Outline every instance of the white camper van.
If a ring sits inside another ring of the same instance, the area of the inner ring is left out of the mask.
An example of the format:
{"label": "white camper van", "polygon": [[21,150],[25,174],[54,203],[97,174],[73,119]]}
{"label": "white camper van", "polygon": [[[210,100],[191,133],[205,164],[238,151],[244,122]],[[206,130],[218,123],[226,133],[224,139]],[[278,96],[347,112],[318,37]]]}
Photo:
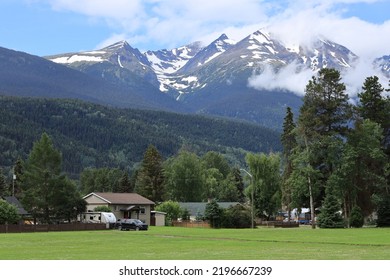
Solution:
{"label": "white camper van", "polygon": [[117,220],[115,215],[111,212],[86,212],[81,214],[81,217],[80,221],[84,223],[105,223],[107,228],[114,228]]}

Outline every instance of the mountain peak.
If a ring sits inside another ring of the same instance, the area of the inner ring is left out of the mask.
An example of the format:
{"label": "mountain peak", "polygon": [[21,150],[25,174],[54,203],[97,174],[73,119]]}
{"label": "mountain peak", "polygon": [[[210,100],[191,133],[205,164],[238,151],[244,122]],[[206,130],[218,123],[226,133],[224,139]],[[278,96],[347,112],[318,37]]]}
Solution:
{"label": "mountain peak", "polygon": [[123,40],[118,42],[117,42],[108,46],[103,48],[102,50],[107,50],[120,49],[124,49],[122,48],[126,49],[131,48],[132,50],[132,48],[129,43],[125,40]]}
{"label": "mountain peak", "polygon": [[227,35],[224,33],[216,40],[225,40],[229,39]]}

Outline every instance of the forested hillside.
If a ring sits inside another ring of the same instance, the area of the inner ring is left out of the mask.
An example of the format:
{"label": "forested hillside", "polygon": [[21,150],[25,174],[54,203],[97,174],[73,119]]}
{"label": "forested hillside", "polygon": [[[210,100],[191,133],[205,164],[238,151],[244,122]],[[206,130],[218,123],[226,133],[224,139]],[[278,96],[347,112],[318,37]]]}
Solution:
{"label": "forested hillside", "polygon": [[165,158],[175,155],[182,147],[199,154],[212,150],[225,154],[232,163],[243,161],[246,151],[259,152],[279,151],[281,147],[278,133],[266,128],[251,124],[207,117],[154,111],[127,109],[118,109],[72,100],[43,99],[6,97],[0,96],[0,167],[8,171],[15,163],[18,158],[25,160],[34,142],[38,140],[43,132],[48,133],[53,140],[56,147],[61,151],[63,159],[63,169],[73,177],[77,177],[82,170],[87,167],[116,167],[129,170],[140,161],[149,144],[153,144]]}

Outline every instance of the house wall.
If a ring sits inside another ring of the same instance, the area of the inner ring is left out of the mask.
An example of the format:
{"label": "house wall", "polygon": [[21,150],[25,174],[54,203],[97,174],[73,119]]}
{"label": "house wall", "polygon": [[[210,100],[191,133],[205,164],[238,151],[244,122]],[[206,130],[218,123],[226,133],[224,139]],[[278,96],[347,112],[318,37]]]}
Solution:
{"label": "house wall", "polygon": [[[116,217],[118,219],[124,218],[124,212],[119,209],[124,209],[128,207],[129,205],[108,204],[107,202],[93,195],[88,197],[84,200],[87,202],[87,212],[90,211],[94,211],[95,207],[100,206],[108,206],[111,210],[111,211]],[[144,205],[136,204],[139,206],[145,208],[145,213],[139,213],[139,217],[137,217],[137,213],[135,212],[131,212],[131,216],[127,218],[132,218],[136,219],[137,218],[146,223],[150,226],[151,220],[151,205]]]}
{"label": "house wall", "polygon": [[[88,204],[87,207],[87,212],[90,211],[94,211],[95,207],[100,206],[108,206],[111,210],[111,212],[115,215],[117,219],[121,219],[125,218],[124,216],[124,212],[119,210],[129,207],[127,206],[129,205],[110,205],[106,203],[97,203],[93,204]],[[137,213],[135,211],[131,212],[131,216],[127,217],[130,218],[137,219],[137,218],[146,223],[150,226],[151,218],[150,220],[151,212],[151,206],[149,205],[138,205],[141,207],[145,208],[145,213],[139,213],[139,217],[137,217]]]}
{"label": "house wall", "polygon": [[[149,205],[138,205],[141,207],[145,208],[145,212],[143,213],[139,213],[138,217],[136,212],[131,212],[131,217],[128,218],[138,219],[150,225],[151,221],[151,206]],[[123,215],[123,212],[122,213]]]}
{"label": "house wall", "polygon": [[93,195],[88,197],[84,200],[87,202],[87,207],[86,211],[89,212],[94,211],[95,207],[100,206],[107,206],[111,208],[112,208],[107,202],[101,199],[100,198]]}

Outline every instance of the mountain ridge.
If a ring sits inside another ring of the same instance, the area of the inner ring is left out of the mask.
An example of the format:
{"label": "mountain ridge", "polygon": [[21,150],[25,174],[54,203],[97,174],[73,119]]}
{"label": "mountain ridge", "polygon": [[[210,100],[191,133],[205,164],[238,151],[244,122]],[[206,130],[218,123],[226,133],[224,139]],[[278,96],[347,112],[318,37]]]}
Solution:
{"label": "mountain ridge", "polygon": [[[319,36],[305,44],[286,42],[264,29],[260,29],[250,34],[238,42],[234,42],[223,34],[208,45],[197,42],[169,50],[148,51],[142,52],[124,40],[98,50],[52,55],[43,58],[81,72],[85,78],[87,86],[78,81],[78,88],[68,79],[58,80],[57,84],[63,86],[64,94],[55,96],[67,96],[66,89],[70,90],[69,97],[91,100],[122,107],[142,107],[233,118],[254,122],[280,131],[287,105],[297,114],[304,90],[304,85],[292,88],[284,83],[277,87],[267,87],[263,78],[270,74],[269,83],[277,83],[278,74],[288,69],[290,76],[305,73],[313,73],[305,78],[306,80],[320,69],[330,67],[346,72],[354,69],[360,58],[346,47]],[[385,55],[372,63],[380,74],[390,78],[389,56]],[[48,79],[48,73],[37,71],[35,81]],[[46,91],[54,91],[53,86],[43,83],[43,87],[47,87]],[[17,70],[11,80],[17,81]],[[289,80],[289,76],[285,75],[281,78]],[[97,81],[94,89],[92,80]],[[37,85],[36,96],[40,94]],[[21,66],[18,71],[24,72]]]}

